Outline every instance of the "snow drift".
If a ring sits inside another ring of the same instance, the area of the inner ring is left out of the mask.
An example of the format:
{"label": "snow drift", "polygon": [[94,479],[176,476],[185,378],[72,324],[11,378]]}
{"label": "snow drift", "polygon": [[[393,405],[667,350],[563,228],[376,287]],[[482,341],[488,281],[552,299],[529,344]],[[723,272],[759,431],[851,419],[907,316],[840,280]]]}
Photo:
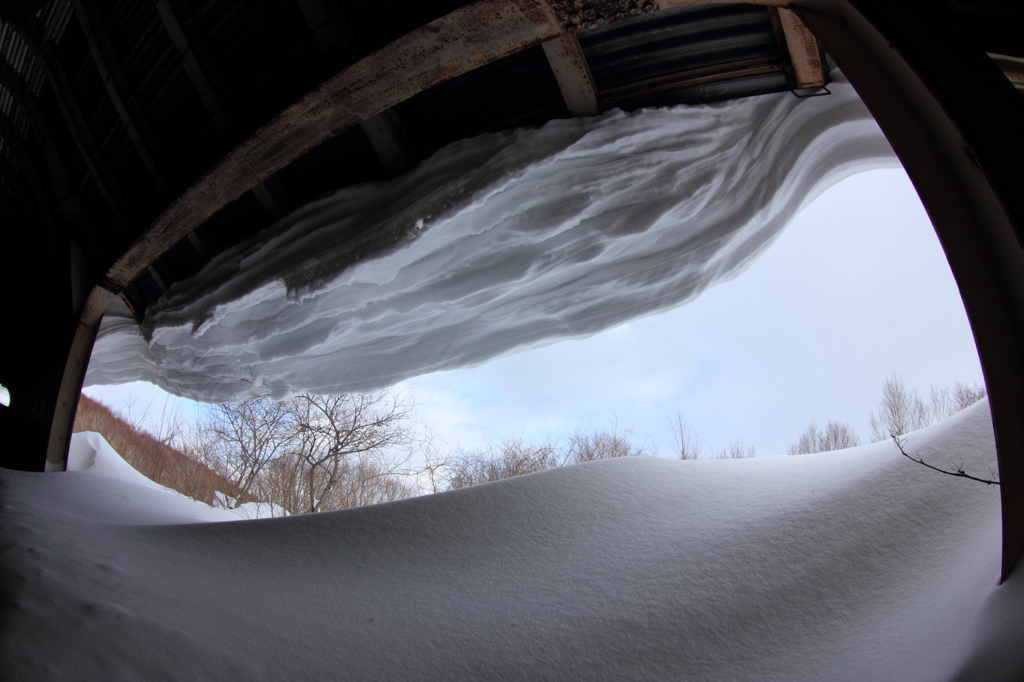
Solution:
{"label": "snow drift", "polygon": [[475,364],[506,353],[563,338],[584,336],[689,300],[714,283],[737,274],[771,243],[803,203],[839,180],[863,169],[896,165],[892,150],[855,92],[836,71],[831,96],[803,99],[784,93],[701,106],[608,113],[594,118],[552,121],[540,128],[485,135],[449,145],[400,179],[346,188],[304,207],[263,232],[215,257],[196,276],[172,286],[149,310],[141,333],[124,305],[117,303],[104,319],[85,383],[108,384],[143,379],[183,397],[223,402],[247,396],[256,382],[278,398],[298,392],[336,393],[380,388],[417,374]]}
{"label": "snow drift", "polygon": [[[357,680],[598,680],[863,681],[1020,680],[1024,674],[1018,643],[1024,631],[1024,588],[1019,573],[998,588],[1000,537],[999,489],[939,474],[902,458],[888,442],[836,453],[728,461],[678,461],[644,458],[599,461],[438,495],[310,516],[227,523],[195,523],[197,514],[169,504],[170,494],[126,479],[86,472],[47,474],[0,470],[5,506],[0,530],[6,574],[0,655],[6,679]],[[962,460],[966,468],[984,473],[996,462],[987,400],[910,437],[907,447],[937,465]]]}

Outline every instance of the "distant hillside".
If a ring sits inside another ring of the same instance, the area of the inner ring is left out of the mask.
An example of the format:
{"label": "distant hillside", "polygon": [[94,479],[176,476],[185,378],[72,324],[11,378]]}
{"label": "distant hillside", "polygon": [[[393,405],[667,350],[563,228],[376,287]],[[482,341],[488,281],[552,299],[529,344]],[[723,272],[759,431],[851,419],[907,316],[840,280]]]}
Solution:
{"label": "distant hillside", "polygon": [[183,494],[208,504],[212,503],[215,490],[233,497],[237,495],[237,488],[226,479],[202,464],[144,432],[137,430],[105,405],[83,394],[80,400],[73,431],[91,431],[100,433],[121,456],[142,474],[159,484],[177,490]]}

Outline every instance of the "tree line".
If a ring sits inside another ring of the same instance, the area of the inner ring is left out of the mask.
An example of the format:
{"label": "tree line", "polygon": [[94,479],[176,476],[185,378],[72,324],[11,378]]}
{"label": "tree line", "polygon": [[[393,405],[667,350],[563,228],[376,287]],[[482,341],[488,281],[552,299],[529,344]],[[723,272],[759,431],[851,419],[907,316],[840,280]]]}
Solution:
{"label": "tree line", "polygon": [[[895,370],[882,384],[882,396],[876,409],[871,411],[869,418],[871,433],[871,442],[879,442],[915,431],[953,415],[985,397],[986,388],[956,380],[952,388],[931,388],[930,401],[926,403],[916,389],[908,389],[902,376]],[[815,423],[811,423],[795,443],[788,448],[788,455],[806,454],[838,450],[858,446],[862,441],[852,426],[845,422],[829,420],[822,430]]]}
{"label": "tree line", "polygon": [[[234,507],[250,502],[265,504],[274,515],[314,513],[396,500],[424,493],[458,489],[558,467],[611,458],[659,455],[655,446],[614,422],[610,426],[583,429],[538,443],[514,436],[483,448],[464,450],[436,440],[412,418],[415,406],[407,394],[380,390],[369,394],[316,395],[302,394],[280,402],[260,393],[240,402],[207,406],[194,422],[163,411],[156,433],[147,434],[150,452],[160,452],[165,462],[173,450],[178,473],[173,480],[159,481],[201,501]],[[958,382],[950,389],[932,389],[928,403],[895,372],[883,382],[881,400],[870,416],[872,442],[899,436],[956,413],[984,397],[985,388]],[[738,440],[729,446],[713,450],[678,413],[671,424],[674,443],[671,457],[685,460],[754,458],[755,449]],[[812,423],[787,450],[790,455],[837,450],[860,445],[860,437],[848,423],[829,420],[823,429]],[[121,452],[143,473],[153,468],[144,453]],[[147,414],[134,414],[129,404],[129,427],[140,434]],[[120,439],[121,447],[132,448],[129,441]]]}

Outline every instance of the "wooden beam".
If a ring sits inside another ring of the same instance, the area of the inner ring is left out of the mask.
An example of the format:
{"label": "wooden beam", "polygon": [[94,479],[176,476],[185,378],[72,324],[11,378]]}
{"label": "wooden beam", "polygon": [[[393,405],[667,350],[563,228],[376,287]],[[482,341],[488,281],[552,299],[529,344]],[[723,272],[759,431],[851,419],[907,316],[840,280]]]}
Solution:
{"label": "wooden beam", "polygon": [[156,269],[152,263],[146,269],[148,273],[157,285],[162,292],[166,291],[168,287],[166,283]]}
{"label": "wooden beam", "polygon": [[13,30],[24,43],[37,61],[44,66],[47,79],[51,86],[60,109],[88,171],[112,213],[116,222],[123,228],[134,221],[133,212],[109,169],[103,156],[98,147],[58,60],[49,45],[36,43],[24,28],[8,21]]}
{"label": "wooden beam", "polygon": [[543,43],[543,49],[550,65],[569,111],[576,117],[594,116],[600,113],[597,89],[585,56],[575,34],[567,34]]}
{"label": "wooden beam", "polygon": [[130,95],[130,87],[92,0],[74,0],[74,10],[85,35],[92,56],[111,101],[132,143],[158,190],[162,191],[167,187],[154,159],[157,143],[142,109]]}
{"label": "wooden beam", "polygon": [[232,99],[200,32],[194,21],[181,22],[170,0],[156,0],[156,6],[167,32],[180,56],[183,65],[218,131],[225,132],[231,128],[231,119],[238,118]]}
{"label": "wooden beam", "polygon": [[187,236],[187,237],[192,245],[197,251],[204,262],[210,259],[210,252],[205,243],[200,238],[195,231],[190,231]]}
{"label": "wooden beam", "polygon": [[466,6],[405,35],[343,71],[294,104],[229,153],[171,205],[108,271],[108,277],[122,286],[130,282],[146,266],[220,209],[322,142],[428,88],[496,60],[555,37],[564,31],[544,0],[483,0]]}
{"label": "wooden beam", "polygon": [[1024,200],[1019,189],[1024,185],[1024,136],[1020,124],[1024,117],[1024,101],[978,46],[941,15],[941,6],[920,2],[892,3],[885,0],[846,0],[833,4],[817,0],[797,10],[802,21],[815,32],[856,90],[891,143],[926,208],[954,276],[971,326],[986,382],[998,457],[1002,511],[1002,581],[1009,577],[1024,550],[1024,342]]}
{"label": "wooden beam", "polygon": [[322,0],[296,0],[300,10],[313,34],[315,41],[323,54],[329,55],[334,53],[348,43],[343,29],[334,18]]}
{"label": "wooden beam", "polygon": [[988,53],[988,55],[996,64],[1018,91],[1024,93],[1024,58]]}
{"label": "wooden beam", "polygon": [[814,34],[807,28],[796,13],[790,9],[778,8],[778,14],[788,49],[796,88],[819,88],[826,85],[826,76],[819,46]]}
{"label": "wooden beam", "polygon": [[[16,106],[27,114],[29,125],[43,154],[49,173],[51,190],[66,218],[74,225],[84,218],[83,205],[71,182],[61,157],[54,144],[48,127],[32,94],[26,92],[14,73],[6,67],[0,67],[0,86],[10,94]],[[13,126],[10,126],[13,135]]]}
{"label": "wooden beam", "polygon": [[[4,115],[0,114],[0,136],[6,143],[17,162],[29,185],[43,229],[42,231],[49,251],[54,255],[60,247],[60,241],[51,210],[51,200],[45,190],[45,186],[36,168],[31,156],[24,146],[15,129],[9,123]],[[7,171],[12,174],[14,170],[9,167],[10,161],[10,153],[2,156]],[[16,176],[9,174],[10,178],[16,180]]]}
{"label": "wooden beam", "polygon": [[75,331],[59,390],[50,431],[44,471],[65,471],[69,444],[75,416],[88,364],[102,317],[116,293],[97,285],[92,290],[87,299]]}
{"label": "wooden beam", "polygon": [[[293,207],[291,199],[286,189],[275,173],[254,186],[252,190],[257,200],[271,221],[275,222],[291,212]],[[195,233],[190,231],[190,235]]]}
{"label": "wooden beam", "polygon": [[391,175],[396,176],[400,175],[411,168],[414,164],[415,157],[412,146],[396,113],[392,107],[382,112],[362,121],[361,125],[371,144],[378,158]]}

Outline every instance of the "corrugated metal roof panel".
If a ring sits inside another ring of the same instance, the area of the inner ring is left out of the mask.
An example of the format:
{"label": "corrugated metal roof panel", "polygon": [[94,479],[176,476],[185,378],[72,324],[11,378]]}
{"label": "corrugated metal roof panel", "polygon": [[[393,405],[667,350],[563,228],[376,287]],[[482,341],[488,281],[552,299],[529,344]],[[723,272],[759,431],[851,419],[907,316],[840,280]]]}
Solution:
{"label": "corrugated metal roof panel", "polygon": [[726,4],[689,6],[642,15],[579,33],[578,38],[596,82],[599,91],[621,86],[628,83],[719,64],[755,59],[783,60],[767,8],[759,6]]}

